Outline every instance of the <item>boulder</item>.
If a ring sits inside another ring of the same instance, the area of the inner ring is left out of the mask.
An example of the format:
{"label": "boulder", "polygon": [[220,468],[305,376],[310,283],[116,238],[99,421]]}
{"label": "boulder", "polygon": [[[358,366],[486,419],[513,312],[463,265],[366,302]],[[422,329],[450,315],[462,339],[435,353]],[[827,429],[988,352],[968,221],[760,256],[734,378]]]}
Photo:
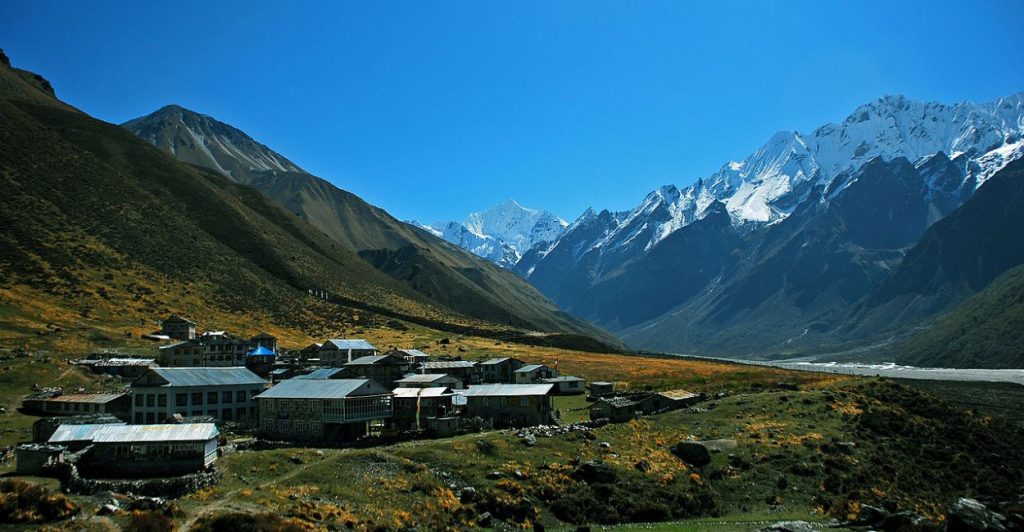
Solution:
{"label": "boulder", "polygon": [[923,517],[910,511],[904,511],[891,514],[884,518],[879,526],[882,531],[897,531],[909,529],[913,529],[923,522]]}
{"label": "boulder", "polygon": [[477,498],[478,494],[476,488],[468,486],[463,488],[460,494],[460,502],[463,504],[468,504],[474,502]]}
{"label": "boulder", "polygon": [[649,461],[645,460],[640,460],[633,465],[637,470],[645,473],[650,471],[652,467]]}
{"label": "boulder", "polygon": [[616,473],[608,464],[601,460],[591,460],[580,465],[572,474],[572,478],[588,483],[610,483],[615,481],[616,477]]}
{"label": "boulder", "polygon": [[890,514],[890,512],[884,509],[869,505],[861,505],[858,517],[854,524],[863,525],[874,525],[883,522]]}
{"label": "boulder", "polygon": [[952,505],[947,513],[947,525],[946,530],[950,532],[999,532],[1008,530],[1007,525],[1007,519],[1002,515],[990,510],[983,504],[973,499],[967,498],[960,498]]}
{"label": "boulder", "polygon": [[709,451],[704,445],[694,442],[681,442],[671,448],[671,452],[687,464],[698,467],[702,467],[711,463],[711,456]]}
{"label": "boulder", "polygon": [[785,521],[775,523],[757,530],[757,532],[816,532],[816,528],[810,523],[803,521]]}

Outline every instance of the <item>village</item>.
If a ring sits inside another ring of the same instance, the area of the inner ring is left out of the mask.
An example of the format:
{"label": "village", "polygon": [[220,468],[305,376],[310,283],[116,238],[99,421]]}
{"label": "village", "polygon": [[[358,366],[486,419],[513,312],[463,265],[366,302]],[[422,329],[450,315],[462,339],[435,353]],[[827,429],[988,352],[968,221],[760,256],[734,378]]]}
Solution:
{"label": "village", "polygon": [[[705,397],[682,390],[617,393],[612,382],[588,382],[584,377],[560,374],[555,364],[529,364],[510,356],[468,361],[448,354],[433,356],[418,349],[390,346],[384,351],[362,339],[329,339],[297,349],[282,349],[275,337],[265,333],[242,339],[223,331],[199,332],[197,323],[172,314],[147,338],[161,343],[156,358],[95,355],[68,361],[84,370],[124,383],[119,391],[92,392],[40,388],[22,401],[22,412],[42,417],[33,425],[32,442],[16,446],[17,474],[58,477],[68,491],[87,493],[130,485],[133,492],[176,497],[218,482],[216,463],[230,437],[263,447],[290,446],[333,448],[351,446],[366,447],[416,439],[441,438],[493,429],[583,427],[626,422],[641,416],[681,409],[701,401]],[[574,406],[573,422],[564,421],[559,398],[585,397],[584,406]]]}

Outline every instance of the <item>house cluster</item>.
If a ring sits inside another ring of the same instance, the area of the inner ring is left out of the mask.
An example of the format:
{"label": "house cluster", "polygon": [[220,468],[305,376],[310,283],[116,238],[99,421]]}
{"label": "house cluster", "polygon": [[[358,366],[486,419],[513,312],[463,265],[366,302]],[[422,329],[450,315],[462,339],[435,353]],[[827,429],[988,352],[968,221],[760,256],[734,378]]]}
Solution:
{"label": "house cluster", "polygon": [[[684,390],[675,390],[625,395],[612,395],[611,383],[592,383],[592,396],[595,400],[589,407],[589,415],[592,420],[606,419],[614,423],[627,422],[641,415],[650,415],[688,407],[703,400],[703,396]],[[594,396],[595,385],[600,396]],[[596,386],[600,384],[609,386]]]}
{"label": "house cluster", "polygon": [[[159,365],[147,359],[97,359],[85,364],[96,370],[133,378],[127,389],[113,394],[41,393],[25,400],[24,409],[43,416],[73,416],[43,433],[34,452],[89,450],[82,463],[96,470],[145,475],[202,470],[215,461],[219,423],[248,423],[263,438],[285,441],[335,443],[355,440],[373,433],[417,432],[441,436],[455,434],[462,418],[477,418],[496,427],[518,427],[552,422],[554,412],[553,395],[585,393],[584,379],[559,375],[557,368],[504,357],[478,361],[435,359],[416,349],[391,349],[383,353],[362,339],[329,339],[279,358],[277,340],[265,333],[244,341],[222,332],[196,333],[196,324],[174,315],[163,322],[162,335],[179,341],[160,348]],[[272,361],[253,363],[253,357],[274,356]]]}

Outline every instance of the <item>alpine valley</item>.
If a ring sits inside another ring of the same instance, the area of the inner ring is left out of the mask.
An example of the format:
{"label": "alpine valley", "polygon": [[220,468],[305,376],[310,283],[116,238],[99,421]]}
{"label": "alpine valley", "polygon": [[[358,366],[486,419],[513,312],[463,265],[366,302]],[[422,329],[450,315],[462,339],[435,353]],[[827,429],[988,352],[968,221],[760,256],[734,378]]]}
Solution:
{"label": "alpine valley", "polygon": [[[931,335],[935,320],[961,305],[973,308],[972,298],[1002,274],[1024,262],[1021,165],[1013,163],[1024,151],[1024,93],[981,104],[962,102],[952,105],[887,96],[858,108],[842,122],[826,124],[807,134],[782,130],[744,160],[728,162],[717,172],[687,187],[665,186],[649,193],[635,209],[622,212],[588,210],[554,239],[542,238],[511,266],[567,312],[619,333],[629,345],[643,350],[764,358],[816,355],[829,359],[893,359],[976,367],[1024,367],[1024,354],[1008,345],[1013,355],[972,356],[903,354],[902,342],[917,334]],[[480,253],[477,240],[456,236],[459,231],[487,239],[470,220],[442,233],[445,238],[507,267],[513,254]],[[993,319],[1010,319],[1002,313],[973,314],[979,328]],[[1013,313],[1012,323],[1021,323],[1022,316]],[[489,242],[507,242],[505,235]]]}

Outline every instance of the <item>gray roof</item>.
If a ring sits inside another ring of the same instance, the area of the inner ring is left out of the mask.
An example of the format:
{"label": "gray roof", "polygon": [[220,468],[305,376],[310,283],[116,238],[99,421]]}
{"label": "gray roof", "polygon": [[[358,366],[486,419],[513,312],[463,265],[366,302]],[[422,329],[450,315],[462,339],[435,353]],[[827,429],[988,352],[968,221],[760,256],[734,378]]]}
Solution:
{"label": "gray roof", "polygon": [[121,422],[119,423],[87,424],[72,425],[64,424],[57,427],[57,428],[48,440],[48,443],[62,443],[82,441],[92,441],[95,433],[99,430],[112,425],[117,426],[122,426],[126,424]]}
{"label": "gray roof", "polygon": [[450,396],[455,394],[447,387],[432,387],[428,388],[397,388],[393,390],[396,398],[417,398]]}
{"label": "gray roof", "polygon": [[499,364],[505,361],[510,360],[510,357],[496,357],[480,362],[481,365],[490,365]]}
{"label": "gray roof", "polygon": [[318,380],[331,379],[336,375],[344,371],[344,368],[319,368],[307,374],[293,377],[293,379],[308,380]]}
{"label": "gray roof", "polygon": [[446,369],[469,368],[475,367],[476,363],[469,361],[460,360],[458,361],[429,361],[421,364],[421,368],[426,369]]}
{"label": "gray roof", "polygon": [[256,397],[260,399],[338,399],[353,396],[376,395],[391,393],[391,392],[367,379],[340,379],[324,380],[302,379],[288,379],[276,385]]}
{"label": "gray roof", "polygon": [[379,355],[377,356],[365,356],[357,358],[343,365],[345,366],[364,365],[372,365],[384,362],[390,362],[394,364],[401,364],[408,365],[408,362],[396,356],[388,355]]}
{"label": "gray roof", "polygon": [[400,352],[406,355],[416,357],[427,357],[430,356],[420,350],[414,349],[401,349]]}
{"label": "gray roof", "polygon": [[446,374],[435,374],[416,374],[408,375],[399,380],[395,381],[401,383],[429,383],[447,377],[458,381],[457,377],[452,377]]}
{"label": "gray roof", "polygon": [[199,368],[195,367],[192,368],[152,368],[148,371],[153,372],[168,382],[170,386],[204,386],[266,384],[265,380],[244,367],[226,367],[222,368],[208,367]]}
{"label": "gray roof", "polygon": [[374,346],[365,340],[361,339],[329,339],[324,342],[321,349],[358,350],[377,350]]}
{"label": "gray roof", "polygon": [[64,394],[44,399],[45,401],[52,402],[90,403],[103,404],[116,400],[127,395],[127,392],[116,392],[114,393],[86,393]]}
{"label": "gray roof", "polygon": [[553,384],[483,384],[481,385],[474,385],[465,390],[458,392],[468,397],[473,396],[519,396],[546,395],[550,393],[553,387]]}
{"label": "gray roof", "polygon": [[197,441],[205,441],[216,438],[220,433],[214,423],[192,423],[186,424],[126,425],[122,426],[112,425],[97,430],[93,435],[92,442],[97,443],[123,443],[146,442]]}
{"label": "gray roof", "polygon": [[545,382],[553,383],[558,382],[585,382],[585,379],[579,377],[573,376],[562,376],[558,377],[541,379]]}
{"label": "gray roof", "polygon": [[531,372],[545,367],[544,365],[536,364],[532,364],[530,365],[526,365],[515,371],[515,373],[522,373]]}
{"label": "gray roof", "polygon": [[627,397],[617,396],[618,397],[601,398],[591,404],[590,408],[598,407],[599,405],[606,404],[610,405],[613,407],[619,408],[633,406],[637,406],[636,402],[631,400]]}

